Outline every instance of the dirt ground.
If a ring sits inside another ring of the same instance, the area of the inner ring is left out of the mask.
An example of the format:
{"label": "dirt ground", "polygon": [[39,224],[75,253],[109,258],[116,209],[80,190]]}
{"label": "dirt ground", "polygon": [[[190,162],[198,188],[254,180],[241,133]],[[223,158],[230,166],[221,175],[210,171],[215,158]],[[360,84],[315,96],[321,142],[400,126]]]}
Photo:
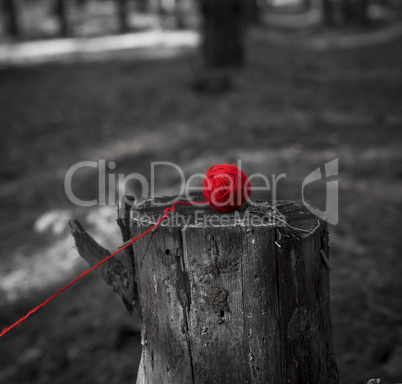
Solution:
{"label": "dirt ground", "polygon": [[[182,166],[187,177],[196,172],[205,172],[213,163],[241,161],[246,173],[288,174],[278,190],[278,199],[300,198],[301,180],[318,167],[339,157],[340,171],[340,223],[330,228],[331,257],[334,270],[331,275],[333,329],[341,383],[364,383],[372,377],[382,378],[381,383],[402,382],[402,317],[401,304],[402,240],[400,235],[402,199],[401,127],[402,123],[402,37],[382,44],[350,49],[311,49],[306,45],[280,44],[257,36],[249,39],[249,65],[235,78],[235,86],[228,94],[197,94],[191,87],[195,69],[193,56],[132,62],[117,56],[100,62],[46,64],[28,67],[1,69],[0,74],[0,127],[3,134],[1,142],[0,229],[0,327],[8,325],[87,268],[74,251],[67,225],[68,218],[79,218],[103,245],[111,250],[121,242],[114,219],[115,207],[76,208],[65,196],[63,182],[67,170],[78,161],[106,159],[116,163],[115,174],[137,172],[150,179],[150,161],[170,161]],[[134,383],[139,358],[140,339],[138,318],[125,312],[124,306],[95,272],[66,292],[24,324],[0,340],[0,382],[9,384],[108,383]],[[98,175],[96,170],[87,168],[74,176],[74,192],[82,199],[97,198]],[[176,193],[179,179],[176,173],[160,170],[157,191],[161,194]],[[325,192],[321,184],[308,190],[308,198],[316,205],[322,205]]]}

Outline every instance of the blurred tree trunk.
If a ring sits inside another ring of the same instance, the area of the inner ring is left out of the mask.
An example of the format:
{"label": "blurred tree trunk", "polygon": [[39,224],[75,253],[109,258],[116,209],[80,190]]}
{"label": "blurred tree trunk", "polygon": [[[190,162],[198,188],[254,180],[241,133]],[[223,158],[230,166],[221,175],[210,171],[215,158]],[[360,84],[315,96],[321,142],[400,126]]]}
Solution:
{"label": "blurred tree trunk", "polygon": [[68,23],[67,10],[66,1],[64,0],[56,0],[55,7],[55,14],[59,21],[59,32],[60,36],[65,37],[69,36],[69,27]]}
{"label": "blurred tree trunk", "polygon": [[150,0],[152,12],[153,12],[159,16],[160,17],[164,17],[162,16],[166,15],[166,11],[164,5],[163,0]]}
{"label": "blurred tree trunk", "polygon": [[17,9],[15,0],[3,0],[2,3],[2,9],[4,14],[5,32],[9,35],[15,37],[19,36],[20,32],[18,17],[17,13]]}
{"label": "blurred tree trunk", "polygon": [[122,33],[126,33],[130,30],[129,24],[129,20],[128,15],[129,17],[128,4],[128,0],[116,0],[117,10],[118,21],[119,27],[119,31]]}
{"label": "blurred tree trunk", "polygon": [[341,5],[341,10],[343,18],[345,24],[353,24],[363,26],[367,26],[369,22],[368,15],[367,16],[368,0],[342,0]]}
{"label": "blurred tree trunk", "polygon": [[175,0],[175,8],[174,8],[176,24],[177,29],[184,29],[186,28],[186,24],[184,18],[182,7],[182,0]]}
{"label": "blurred tree trunk", "polygon": [[305,10],[307,11],[311,9],[311,0],[303,0],[303,5]]}
{"label": "blurred tree trunk", "polygon": [[244,42],[245,28],[247,13],[245,2],[241,0],[200,0],[201,13],[203,18],[201,51],[204,63],[207,68],[217,68],[240,67],[244,64]]}
{"label": "blurred tree trunk", "polygon": [[350,23],[353,19],[353,6],[351,2],[351,0],[341,0],[341,10],[344,22],[346,23]]}
{"label": "blurred tree trunk", "polygon": [[322,5],[323,17],[325,25],[330,27],[334,25],[333,14],[333,7],[332,0],[322,0]]}
{"label": "blurred tree trunk", "polygon": [[248,6],[248,19],[250,24],[259,24],[260,22],[260,5],[258,0],[250,0],[247,2]]}
{"label": "blurred tree trunk", "polygon": [[87,6],[88,0],[76,0],[75,3],[79,8],[83,8]]}
{"label": "blurred tree trunk", "polygon": [[137,0],[137,8],[139,12],[144,13],[148,13],[149,11],[149,0]]}
{"label": "blurred tree trunk", "polygon": [[367,15],[368,4],[368,0],[359,0],[358,5],[358,21],[361,26],[366,26],[369,24],[368,13]]}

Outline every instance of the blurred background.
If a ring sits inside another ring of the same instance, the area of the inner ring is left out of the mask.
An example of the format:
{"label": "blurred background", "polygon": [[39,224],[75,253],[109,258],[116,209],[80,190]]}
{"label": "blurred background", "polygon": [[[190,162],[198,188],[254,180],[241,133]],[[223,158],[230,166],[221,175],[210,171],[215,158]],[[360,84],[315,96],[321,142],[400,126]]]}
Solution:
{"label": "blurred background", "polygon": [[[381,383],[402,382],[402,244],[401,229],[402,185],[401,139],[402,117],[402,0],[41,0],[2,0],[0,12],[0,179],[0,328],[7,326],[88,268],[75,251],[67,220],[77,217],[104,247],[113,251],[121,241],[116,222],[116,205],[80,207],[70,202],[64,191],[64,179],[68,169],[79,161],[114,161],[116,168],[106,170],[109,175],[140,173],[149,181],[152,161],[171,161],[180,166],[188,177],[197,172],[205,173],[212,164],[241,161],[245,173],[287,174],[278,184],[278,199],[301,199],[301,181],[312,171],[339,157],[340,205],[339,225],[330,226],[332,314],[333,332],[341,383],[366,383],[371,377],[382,378]],[[24,324],[0,339],[0,383],[41,383],[134,383],[140,355],[140,328],[137,315],[129,316],[119,299],[95,272],[58,297]],[[86,167],[73,174],[73,193],[82,200],[98,198],[98,169]],[[180,178],[176,170],[160,167],[157,173],[157,194],[178,194]],[[306,187],[306,197],[310,204],[325,209],[325,183],[318,181]],[[138,194],[139,188],[135,182],[126,185],[128,193]],[[272,195],[254,196],[270,199]]]}

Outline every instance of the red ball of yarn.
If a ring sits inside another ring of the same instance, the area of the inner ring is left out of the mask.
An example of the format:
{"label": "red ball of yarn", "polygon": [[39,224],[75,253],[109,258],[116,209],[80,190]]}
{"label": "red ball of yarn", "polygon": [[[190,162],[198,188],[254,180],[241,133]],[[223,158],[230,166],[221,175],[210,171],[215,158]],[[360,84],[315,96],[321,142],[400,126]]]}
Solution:
{"label": "red ball of yarn", "polygon": [[205,197],[209,204],[215,209],[224,213],[228,213],[236,210],[243,206],[248,199],[251,193],[251,187],[249,179],[244,172],[235,165],[223,164],[214,165],[209,169],[205,178],[203,187]]}

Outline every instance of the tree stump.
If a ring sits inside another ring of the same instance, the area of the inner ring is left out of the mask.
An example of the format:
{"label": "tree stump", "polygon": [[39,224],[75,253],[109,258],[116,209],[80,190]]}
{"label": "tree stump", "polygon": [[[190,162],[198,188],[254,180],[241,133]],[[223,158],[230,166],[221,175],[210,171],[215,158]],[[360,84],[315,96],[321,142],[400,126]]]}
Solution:
{"label": "tree stump", "polygon": [[[275,205],[265,202],[247,204],[238,211],[228,214],[213,211],[208,205],[179,206],[156,230],[134,243],[128,269],[134,276],[123,290],[134,290],[140,315],[142,331],[142,356],[136,384],[203,384],[330,383],[339,383],[332,339],[330,312],[329,270],[321,254],[328,255],[328,236],[326,223],[318,219],[300,202],[278,201]],[[165,208],[171,206],[172,198],[164,197],[146,201],[143,205],[132,208],[130,217],[124,214],[125,232],[131,222],[131,236],[138,236],[151,227],[163,214]],[[131,292],[123,292],[126,304]],[[80,243],[77,227],[73,232]],[[193,201],[199,200],[199,196],[195,196]]]}
{"label": "tree stump", "polygon": [[[178,383],[226,383],[230,384],[241,383],[259,384],[274,383],[337,383],[338,379],[331,332],[328,268],[322,259],[321,250],[328,254],[326,223],[320,221],[299,202],[279,202],[275,207],[269,204],[249,205],[231,214],[218,213],[209,207],[191,206],[180,207],[151,235],[134,243],[134,249],[142,329],[142,360],[137,384]],[[169,205],[167,197],[150,201],[132,211],[131,226],[134,236],[138,236],[153,225]]]}

